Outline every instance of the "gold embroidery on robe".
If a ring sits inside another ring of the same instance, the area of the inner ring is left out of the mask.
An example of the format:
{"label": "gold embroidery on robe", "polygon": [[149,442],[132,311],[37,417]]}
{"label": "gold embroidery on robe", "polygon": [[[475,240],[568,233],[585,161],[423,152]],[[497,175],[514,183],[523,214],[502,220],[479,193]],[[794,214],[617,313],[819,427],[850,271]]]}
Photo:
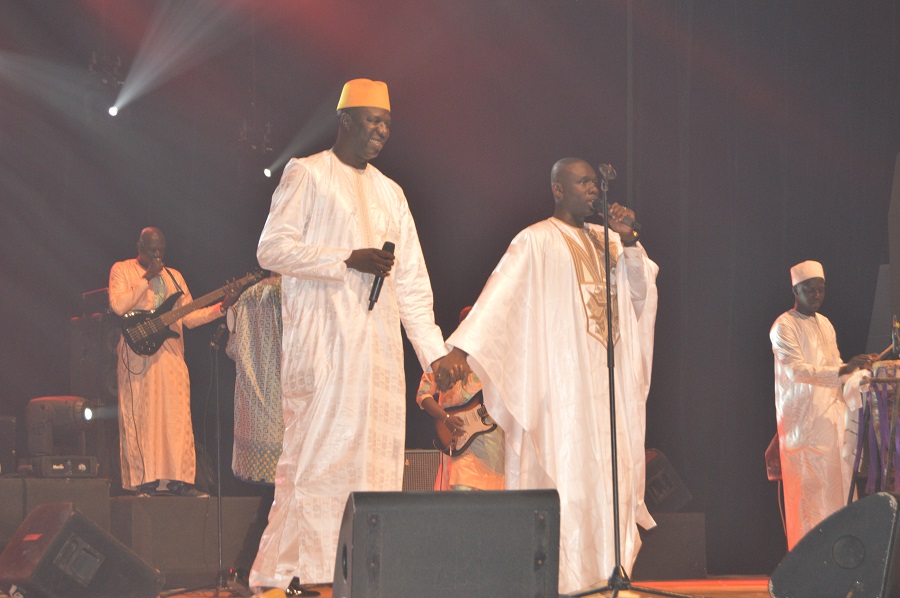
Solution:
{"label": "gold embroidery on robe", "polygon": [[[598,237],[593,231],[557,226],[562,233],[572,257],[585,311],[588,333],[595,338],[605,347],[607,346],[607,333],[605,255],[603,239]],[[614,282],[611,288],[613,344],[619,340],[619,334],[617,300],[615,282],[615,270],[618,258],[618,247],[610,244],[611,258],[611,276]]]}

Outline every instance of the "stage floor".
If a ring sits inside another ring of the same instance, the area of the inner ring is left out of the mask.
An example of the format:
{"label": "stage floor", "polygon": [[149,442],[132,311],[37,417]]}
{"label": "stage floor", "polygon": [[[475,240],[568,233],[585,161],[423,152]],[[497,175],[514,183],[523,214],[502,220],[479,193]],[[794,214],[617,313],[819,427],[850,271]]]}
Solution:
{"label": "stage floor", "polygon": [[[769,577],[726,577],[698,580],[632,582],[637,587],[666,591],[696,598],[769,598],[767,586]],[[170,590],[161,595],[162,598],[197,598],[215,596],[252,596],[249,592],[222,590],[218,594],[213,590],[181,592]],[[630,590],[623,590],[617,595],[623,598],[641,598],[652,594]],[[331,587],[324,586],[315,588],[320,594],[322,598],[332,598]],[[605,592],[603,596],[610,596],[612,592]]]}

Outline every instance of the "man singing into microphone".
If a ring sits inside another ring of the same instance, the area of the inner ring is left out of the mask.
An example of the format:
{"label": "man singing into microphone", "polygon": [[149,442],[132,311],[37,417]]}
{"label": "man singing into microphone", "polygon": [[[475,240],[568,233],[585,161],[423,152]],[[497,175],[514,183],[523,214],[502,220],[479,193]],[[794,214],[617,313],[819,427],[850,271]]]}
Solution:
{"label": "man singing into microphone", "polygon": [[[170,326],[179,336],[167,339],[155,353],[146,356],[135,353],[123,340],[119,339],[117,367],[121,464],[123,486],[142,495],[152,495],[160,491],[188,497],[206,496],[194,487],[196,457],[190,407],[190,382],[184,358],[183,325],[192,328],[218,319],[239,295],[239,288],[232,286],[222,302],[190,313]],[[121,316],[133,310],[149,310],[158,307],[168,297],[179,291],[184,293],[175,304],[175,308],[188,304],[193,300],[184,279],[179,271],[164,265],[166,242],[162,231],[151,226],[142,230],[137,244],[138,258],[117,262],[112,266],[109,279],[109,297],[111,310]]]}
{"label": "man singing into microphone", "polygon": [[[618,204],[610,205],[610,282],[605,275],[603,226],[584,223],[599,195],[597,174],[583,159],[567,158],[558,161],[551,170],[551,189],[555,203],[554,216],[530,226],[515,237],[468,316],[446,342],[454,349],[440,364],[449,369],[467,361],[482,382],[485,407],[506,434],[505,482],[507,490],[557,488],[561,502],[561,532],[559,590],[566,594],[609,579],[616,565],[613,519],[607,331],[611,326],[614,346],[621,563],[629,575],[640,544],[637,525],[647,528],[655,525],[643,501],[645,476],[645,407],[650,381],[657,299],[657,265],[648,258],[634,231],[634,212]],[[607,321],[606,283],[612,285],[612,321]]]}
{"label": "man singing into microphone", "polygon": [[[358,78],[345,84],[337,108],[338,136],[332,149],[287,163],[256,251],[260,266],[282,274],[283,351],[281,379],[285,430],[283,452],[276,469],[275,500],[249,580],[252,588],[286,588],[295,576],[300,587],[331,582],[342,514],[350,491],[401,491],[405,440],[405,374],[400,328],[401,322],[424,370],[446,353],[442,333],[434,322],[432,290],[414,223],[402,189],[368,162],[378,156],[391,133],[391,113],[386,83]],[[370,294],[377,277],[384,277],[383,286],[370,311]],[[393,242],[394,253],[381,248]]]}

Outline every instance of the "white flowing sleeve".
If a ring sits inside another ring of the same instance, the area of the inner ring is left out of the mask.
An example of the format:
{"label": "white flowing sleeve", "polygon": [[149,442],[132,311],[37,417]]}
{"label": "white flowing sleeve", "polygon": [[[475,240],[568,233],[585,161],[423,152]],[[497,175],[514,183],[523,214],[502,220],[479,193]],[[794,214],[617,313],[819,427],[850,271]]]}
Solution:
{"label": "white flowing sleeve", "polygon": [[629,284],[631,299],[636,318],[640,320],[647,301],[650,287],[655,285],[655,276],[657,268],[650,260],[642,246],[639,243],[631,247],[623,247],[623,254],[620,260]]}
{"label": "white flowing sleeve", "polygon": [[770,332],[770,339],[772,343],[774,356],[782,366],[785,373],[792,382],[810,384],[827,387],[838,387],[840,383],[839,374],[840,364],[834,365],[816,365],[805,361],[797,329],[784,318],[779,318],[773,326]]}
{"label": "white flowing sleeve", "polygon": [[400,235],[394,270],[397,303],[401,322],[422,366],[423,370],[428,371],[432,362],[446,354],[443,336],[434,319],[434,304],[432,287],[414,222],[402,190],[396,187],[402,199],[402,207],[399,217]]}
{"label": "white flowing sleeve", "polygon": [[[183,319],[184,326],[191,329],[213,321],[223,316],[220,310],[221,301],[207,307],[198,309],[186,315]],[[184,279],[182,274],[175,270],[173,275],[184,292],[184,294],[178,301],[176,305],[179,307],[192,302],[193,298]]]}
{"label": "white flowing sleeve", "polygon": [[281,181],[273,195],[270,212],[261,235],[257,251],[258,263],[263,268],[294,277],[326,281],[343,281],[347,268],[344,262],[353,251],[349,248],[324,246],[305,243],[304,230],[309,220],[316,194],[315,180],[306,165],[293,159],[285,168]]}

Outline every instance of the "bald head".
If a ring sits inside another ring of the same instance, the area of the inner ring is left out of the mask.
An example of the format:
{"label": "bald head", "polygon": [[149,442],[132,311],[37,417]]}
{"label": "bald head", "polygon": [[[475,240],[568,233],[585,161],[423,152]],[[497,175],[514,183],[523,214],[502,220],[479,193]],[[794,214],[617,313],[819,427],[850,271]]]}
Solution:
{"label": "bald head", "polygon": [[138,260],[141,265],[146,268],[155,260],[161,262],[165,255],[166,243],[164,235],[160,229],[153,227],[147,227],[142,230],[137,243],[138,255]]}
{"label": "bald head", "polygon": [[551,169],[551,189],[555,203],[554,217],[559,219],[573,226],[582,227],[586,218],[594,213],[593,202],[598,197],[597,176],[593,168],[585,160],[578,158],[564,158],[557,161]]}
{"label": "bald head", "polygon": [[560,181],[562,174],[569,171],[571,166],[575,164],[588,164],[585,160],[579,158],[567,157],[559,160],[554,164],[551,170],[551,185]]}
{"label": "bald head", "polygon": [[165,238],[161,230],[155,227],[145,227],[141,232],[139,238],[139,243],[143,243],[148,241],[153,238],[161,238],[164,242]]}

